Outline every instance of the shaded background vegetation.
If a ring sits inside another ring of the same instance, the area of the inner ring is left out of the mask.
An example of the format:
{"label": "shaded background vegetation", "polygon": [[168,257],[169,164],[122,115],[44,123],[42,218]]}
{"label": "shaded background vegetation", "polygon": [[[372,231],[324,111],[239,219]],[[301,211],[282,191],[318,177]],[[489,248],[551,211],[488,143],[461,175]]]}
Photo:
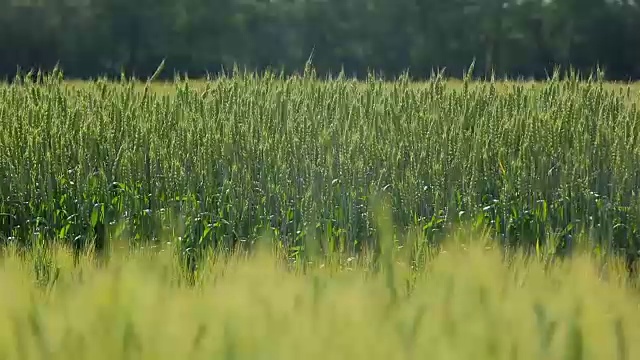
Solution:
{"label": "shaded background vegetation", "polygon": [[365,76],[368,70],[375,70],[386,76],[393,76],[407,69],[416,77],[428,76],[432,70],[445,67],[448,75],[459,76],[476,59],[476,75],[487,74],[491,67],[501,76],[545,77],[555,65],[568,66],[587,72],[597,65],[604,67],[609,79],[640,79],[640,6],[633,0],[287,0],[0,0],[0,76],[12,78],[18,67],[51,69],[58,62],[70,77],[118,76],[123,69],[138,76],[149,76],[162,59],[166,57],[168,69],[197,76],[238,65],[258,70],[270,67],[290,71],[300,70],[312,52],[314,65],[322,75],[343,69],[349,75]]}

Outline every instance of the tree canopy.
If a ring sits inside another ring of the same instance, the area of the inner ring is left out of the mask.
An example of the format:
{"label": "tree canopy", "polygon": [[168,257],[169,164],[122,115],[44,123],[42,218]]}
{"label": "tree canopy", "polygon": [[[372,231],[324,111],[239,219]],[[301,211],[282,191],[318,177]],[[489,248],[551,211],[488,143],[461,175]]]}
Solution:
{"label": "tree canopy", "polygon": [[342,70],[348,75],[366,76],[370,70],[390,78],[408,70],[411,76],[421,78],[443,68],[449,76],[459,76],[475,60],[476,75],[543,78],[557,66],[589,72],[600,66],[609,78],[619,80],[640,79],[640,5],[634,0],[135,0],[0,0],[0,75],[11,78],[18,69],[51,69],[58,63],[68,77],[120,76],[121,71],[138,76],[149,76],[164,58],[169,70],[197,77],[236,65],[253,70],[273,69],[288,72],[300,71],[312,53],[314,67],[321,74],[334,74]]}

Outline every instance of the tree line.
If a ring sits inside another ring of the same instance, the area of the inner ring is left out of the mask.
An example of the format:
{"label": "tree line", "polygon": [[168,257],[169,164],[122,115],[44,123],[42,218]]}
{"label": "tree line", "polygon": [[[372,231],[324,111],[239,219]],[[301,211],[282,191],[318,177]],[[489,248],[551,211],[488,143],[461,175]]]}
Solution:
{"label": "tree line", "polygon": [[371,71],[386,77],[394,77],[408,70],[412,77],[423,78],[440,69],[450,76],[460,76],[475,60],[475,74],[481,76],[544,78],[557,66],[589,73],[599,66],[610,80],[640,79],[640,4],[633,0],[135,0],[0,0],[0,77],[10,78],[20,69],[51,69],[58,64],[67,77],[84,78],[103,76],[119,76],[122,72],[139,77],[150,76],[164,58],[168,70],[163,75],[171,76],[177,72],[197,77],[238,66],[252,70],[283,70],[288,73],[300,71],[311,54],[314,68],[321,74],[335,74],[343,70],[346,75],[366,76]]}

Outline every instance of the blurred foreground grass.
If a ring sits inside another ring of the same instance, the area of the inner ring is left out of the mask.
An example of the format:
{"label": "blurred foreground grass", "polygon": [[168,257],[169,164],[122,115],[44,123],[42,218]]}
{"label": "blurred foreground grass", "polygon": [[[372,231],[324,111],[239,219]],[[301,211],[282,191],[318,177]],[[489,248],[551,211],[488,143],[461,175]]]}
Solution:
{"label": "blurred foreground grass", "polygon": [[304,265],[292,263],[264,247],[230,257],[212,255],[201,261],[195,284],[188,284],[170,244],[113,254],[107,262],[98,262],[86,255],[75,265],[71,252],[51,245],[24,253],[12,248],[5,249],[0,269],[0,359],[402,359],[640,359],[640,313],[640,298],[627,277],[623,263],[580,253],[563,262],[550,262],[515,254],[507,256],[478,235],[453,235],[441,250],[424,256],[423,266],[411,265],[402,249],[388,252],[375,262],[365,254],[357,258],[333,259],[326,257]]}

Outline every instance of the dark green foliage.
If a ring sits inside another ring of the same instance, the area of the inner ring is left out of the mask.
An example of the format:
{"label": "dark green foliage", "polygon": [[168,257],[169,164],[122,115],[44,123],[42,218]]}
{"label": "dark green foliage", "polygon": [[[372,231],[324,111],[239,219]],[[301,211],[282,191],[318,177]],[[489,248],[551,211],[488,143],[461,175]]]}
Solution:
{"label": "dark green foliage", "polygon": [[311,53],[319,74],[336,73],[343,69],[347,75],[366,76],[370,69],[393,77],[408,69],[413,76],[426,77],[435,69],[446,68],[447,75],[460,76],[473,59],[477,61],[476,75],[518,76],[542,78],[552,71],[555,64],[587,72],[600,65],[611,79],[640,78],[640,6],[637,1],[576,0],[194,0],[4,0],[0,2],[0,76],[13,77],[17,67],[50,69],[58,62],[70,76],[87,78],[105,75],[118,77],[122,70],[140,77],[150,76],[159,62],[166,58],[169,77],[175,72],[199,76],[230,68],[235,64],[252,69],[262,70],[267,68],[300,71]]}

